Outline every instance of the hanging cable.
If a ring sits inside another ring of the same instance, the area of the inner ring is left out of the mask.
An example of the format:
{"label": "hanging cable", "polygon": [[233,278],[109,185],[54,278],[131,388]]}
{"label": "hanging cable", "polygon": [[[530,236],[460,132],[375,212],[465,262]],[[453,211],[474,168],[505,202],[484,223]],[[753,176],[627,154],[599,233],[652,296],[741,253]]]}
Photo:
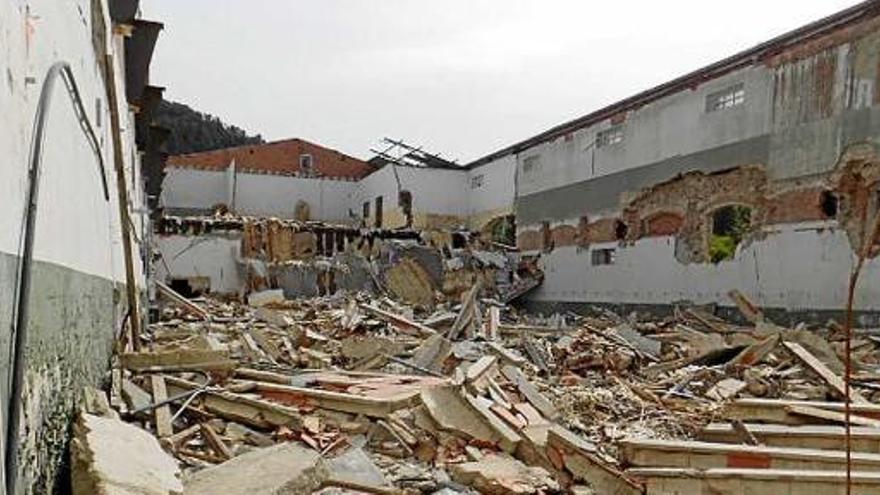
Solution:
{"label": "hanging cable", "polygon": [[4,460],[5,488],[7,494],[14,494],[17,479],[19,436],[23,387],[24,363],[23,355],[27,340],[30,292],[33,252],[39,192],[41,166],[45,141],[45,130],[49,115],[55,81],[61,78],[73,107],[74,114],[97,160],[98,169],[102,184],[104,200],[109,202],[109,193],[103,157],[100,151],[100,146],[92,125],[87,116],[73,72],[67,62],[56,62],[49,69],[44,79],[36,110],[28,161],[28,191],[20,237],[15,289],[13,304],[8,368],[11,372],[8,384],[9,396],[5,428]]}

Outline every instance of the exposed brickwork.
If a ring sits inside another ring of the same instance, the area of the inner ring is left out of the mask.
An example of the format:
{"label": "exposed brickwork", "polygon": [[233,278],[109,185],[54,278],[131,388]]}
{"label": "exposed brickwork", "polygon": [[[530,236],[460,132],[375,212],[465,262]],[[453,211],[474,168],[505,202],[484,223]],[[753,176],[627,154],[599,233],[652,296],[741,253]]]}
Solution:
{"label": "exposed brickwork", "polygon": [[578,241],[579,233],[576,227],[572,225],[561,225],[552,229],[551,237],[553,246],[556,247],[572,246],[577,245]]}
{"label": "exposed brickwork", "polygon": [[373,171],[372,167],[364,161],[325,147],[299,139],[291,139],[258,145],[250,145],[198,153],[173,156],[169,160],[169,166],[185,168],[195,168],[209,170],[224,170],[234,160],[238,170],[273,173],[298,174],[303,172],[300,168],[300,155],[312,155],[312,170],[316,176],[359,179]]}
{"label": "exposed brickwork", "polygon": [[634,241],[649,234],[649,220],[659,214],[668,212],[681,214],[684,220],[677,230],[679,239],[687,248],[676,252],[681,262],[708,262],[708,246],[711,234],[711,213],[721,207],[733,204],[743,205],[752,208],[752,225],[756,227],[765,223],[769,182],[763,166],[752,165],[712,174],[700,172],[689,173],[647,189],[637,196],[625,207],[622,217],[628,228],[626,241]]}
{"label": "exposed brickwork", "polygon": [[648,237],[676,235],[680,230],[684,222],[684,217],[680,213],[670,212],[660,212],[651,216],[644,221],[644,230],[643,235]]}
{"label": "exposed brickwork", "polygon": [[771,224],[786,223],[793,223],[807,221],[823,220],[829,218],[821,209],[822,194],[826,189],[817,187],[813,188],[787,191],[771,197],[768,203],[767,222]]}
{"label": "exposed brickwork", "polygon": [[595,243],[608,242],[616,241],[615,227],[618,220],[617,218],[604,218],[581,226],[580,239],[580,245],[584,246]]}
{"label": "exposed brickwork", "polygon": [[544,249],[543,234],[541,230],[524,230],[517,233],[517,247],[523,251],[532,251]]}
{"label": "exposed brickwork", "polygon": [[851,245],[855,251],[862,252],[865,241],[871,242],[871,248],[867,253],[869,257],[878,256],[877,239],[869,240],[876,217],[880,212],[877,201],[877,190],[880,183],[880,158],[874,145],[866,143],[849,147],[840,159],[837,170],[832,178],[836,191],[840,197],[840,211],[838,215],[841,223],[846,230]]}

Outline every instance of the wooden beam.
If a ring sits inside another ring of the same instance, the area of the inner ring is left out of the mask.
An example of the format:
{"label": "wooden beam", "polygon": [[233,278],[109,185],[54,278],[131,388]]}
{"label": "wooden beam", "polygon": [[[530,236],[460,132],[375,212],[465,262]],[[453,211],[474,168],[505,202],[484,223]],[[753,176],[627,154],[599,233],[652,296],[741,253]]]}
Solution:
{"label": "wooden beam", "polygon": [[422,337],[426,337],[437,333],[434,329],[408,319],[404,317],[367,304],[361,304],[360,307],[364,310],[377,317],[387,321],[400,330],[406,333],[417,335]]}
{"label": "wooden beam", "polygon": [[730,298],[736,305],[742,315],[751,323],[756,323],[764,320],[764,315],[761,309],[750,300],[741,291],[734,289],[727,293]]}
{"label": "wooden beam", "polygon": [[121,119],[119,113],[119,103],[126,104],[118,99],[115,71],[115,62],[113,54],[107,53],[104,60],[104,75],[107,97],[113,146],[114,169],[116,173],[117,195],[124,261],[126,281],[126,292],[131,333],[131,340],[132,348],[136,350],[140,349],[141,321],[141,314],[139,304],[140,295],[136,283],[133,260],[134,256],[131,235],[132,222],[129,210],[128,181],[126,180],[124,151],[123,150]]}
{"label": "wooden beam", "polygon": [[[154,413],[156,433],[159,438],[163,438],[173,435],[173,428],[171,418],[170,406],[166,404],[155,408]],[[158,403],[168,399],[168,395],[165,380],[163,376],[158,374],[150,375],[154,403]]]}
{"label": "wooden beam", "polygon": [[200,429],[204,438],[207,443],[216,454],[223,459],[226,460],[232,459],[234,455],[230,449],[223,441],[214,429],[207,423],[200,423]]}
{"label": "wooden beam", "polygon": [[210,315],[207,311],[189,300],[163,283],[157,280],[155,281],[155,285],[159,293],[188,313],[205,320],[209,319]]}
{"label": "wooden beam", "polygon": [[[806,349],[798,343],[785,341],[783,345],[830,386],[839,393],[841,397],[845,397],[845,384],[844,380],[833,372],[823,363],[814,356]],[[858,391],[851,387],[850,394],[853,402],[865,404],[871,404]]]}
{"label": "wooden beam", "polygon": [[232,371],[237,366],[237,362],[230,359],[228,351],[222,351],[203,349],[180,349],[171,351],[149,352],[139,352],[125,353],[120,356],[121,365],[126,369],[137,372],[188,370]]}

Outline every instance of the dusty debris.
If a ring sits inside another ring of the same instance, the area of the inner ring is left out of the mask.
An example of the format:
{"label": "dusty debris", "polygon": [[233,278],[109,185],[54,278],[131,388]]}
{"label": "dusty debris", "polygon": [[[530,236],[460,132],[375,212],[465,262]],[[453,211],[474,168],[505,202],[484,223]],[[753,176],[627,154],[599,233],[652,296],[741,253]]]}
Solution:
{"label": "dusty debris", "polygon": [[[523,314],[480,291],[481,281],[460,292],[460,298],[444,298],[438,290],[431,305],[407,303],[384,296],[345,293],[310,299],[286,299],[277,292],[252,294],[251,304],[203,296],[198,303],[208,317],[195,314],[187,304],[176,300],[144,334],[138,352],[121,352],[116,405],[124,418],[153,432],[185,471],[188,490],[204,485],[202,494],[226,485],[254,493],[251,477],[274,484],[268,494],[294,490],[350,490],[371,493],[449,492],[532,493],[562,490],[574,493],[637,494],[656,483],[677,483],[682,473],[666,475],[655,469],[690,468],[663,460],[678,446],[700,446],[702,459],[717,452],[740,459],[736,444],[767,449],[792,445],[822,451],[810,455],[834,469],[841,452],[841,432],[818,430],[787,439],[767,427],[787,425],[833,427],[843,421],[838,349],[839,331],[777,327],[743,297],[734,296],[755,326],[738,326],[697,308],[682,308],[668,318],[622,317],[603,309],[585,315],[564,314],[540,317]],[[880,354],[873,339],[861,344],[861,380],[855,382],[852,425],[877,427],[880,405],[872,404]],[[260,476],[273,465],[268,459],[287,455],[300,459],[300,468]],[[877,448],[865,439],[854,444],[875,456]],[[725,417],[730,423],[711,423]]]}

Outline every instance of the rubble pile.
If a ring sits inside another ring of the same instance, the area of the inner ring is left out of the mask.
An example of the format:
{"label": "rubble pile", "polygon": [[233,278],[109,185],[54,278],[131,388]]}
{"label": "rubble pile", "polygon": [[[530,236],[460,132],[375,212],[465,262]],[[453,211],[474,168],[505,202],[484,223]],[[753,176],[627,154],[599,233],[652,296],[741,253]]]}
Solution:
{"label": "rubble pile", "polygon": [[[118,354],[107,396],[112,410],[104,411],[152,433],[180,467],[184,493],[594,493],[598,494],[681,493],[725,493],[733,479],[743,488],[754,478],[773,483],[837,483],[844,470],[842,330],[831,324],[828,329],[786,328],[772,324],[738,292],[731,293],[750,325],[734,325],[696,307],[680,308],[670,318],[642,320],[597,309],[589,316],[567,314],[544,318],[522,314],[484,293],[478,283],[462,294],[460,302],[445,301],[428,308],[365,294],[286,300],[278,290],[252,294],[247,305],[233,299],[198,298],[190,300],[159,284],[160,293],[168,303],[134,350],[130,345]],[[854,493],[867,493],[880,488],[880,392],[876,384],[880,351],[875,334],[865,330],[854,341],[857,385],[852,390]],[[147,493],[177,493],[164,487]]]}

